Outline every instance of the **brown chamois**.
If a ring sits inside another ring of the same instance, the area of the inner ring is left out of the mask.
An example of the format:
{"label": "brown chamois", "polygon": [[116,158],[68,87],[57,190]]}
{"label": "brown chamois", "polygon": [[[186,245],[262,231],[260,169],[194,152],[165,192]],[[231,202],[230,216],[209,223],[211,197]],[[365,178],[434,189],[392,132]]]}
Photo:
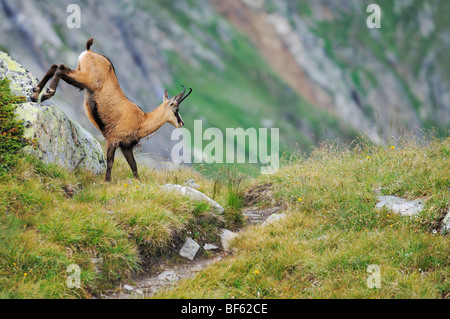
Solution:
{"label": "brown chamois", "polygon": [[60,79],[84,91],[84,106],[88,117],[93,124],[99,129],[106,140],[106,150],[107,166],[105,181],[111,181],[111,171],[113,166],[115,151],[119,146],[135,177],[139,179],[136,162],[133,155],[133,147],[143,138],[156,131],[167,122],[178,128],[185,125],[179,113],[179,104],[191,93],[192,89],[185,95],[186,88],[182,85],[183,92],[169,99],[166,89],[163,99],[163,103],[151,112],[146,113],[139,107],[128,99],[121,90],[111,61],[107,57],[89,50],[94,41],[91,37],[86,44],[86,50],[79,56],[77,69],[73,70],[62,64],[53,64],[38,84],[33,89],[34,93],[29,98],[36,103],[40,93],[48,81],[53,78],[46,93],[42,95],[41,101],[51,98],[55,94],[58,83]]}

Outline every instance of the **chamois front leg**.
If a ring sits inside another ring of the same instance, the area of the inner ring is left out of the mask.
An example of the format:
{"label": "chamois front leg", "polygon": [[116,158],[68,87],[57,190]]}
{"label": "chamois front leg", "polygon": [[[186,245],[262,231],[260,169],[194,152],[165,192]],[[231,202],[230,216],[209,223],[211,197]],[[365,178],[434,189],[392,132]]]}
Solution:
{"label": "chamois front leg", "polygon": [[121,150],[131,169],[135,178],[139,180],[138,172],[137,169],[137,165],[134,157],[132,148],[126,148],[121,146]]}
{"label": "chamois front leg", "polygon": [[46,92],[42,97],[41,101],[44,101],[50,98],[56,93],[56,89],[59,83],[59,80],[62,79],[66,82],[80,89],[85,89],[89,87],[88,77],[82,72],[78,70],[74,70],[68,67],[63,64],[59,64],[56,71],[54,74],[52,81],[49,86]]}
{"label": "chamois front leg", "polygon": [[111,181],[111,173],[114,162],[114,160],[115,152],[118,146],[118,144],[116,143],[107,142],[106,148],[107,148],[106,154],[107,160],[107,168],[105,178],[106,183]]}
{"label": "chamois front leg", "polygon": [[47,83],[54,75],[58,68],[59,67],[55,64],[53,64],[38,84],[33,88],[33,92],[34,92],[30,97],[31,101],[36,102],[38,99],[40,93]]}

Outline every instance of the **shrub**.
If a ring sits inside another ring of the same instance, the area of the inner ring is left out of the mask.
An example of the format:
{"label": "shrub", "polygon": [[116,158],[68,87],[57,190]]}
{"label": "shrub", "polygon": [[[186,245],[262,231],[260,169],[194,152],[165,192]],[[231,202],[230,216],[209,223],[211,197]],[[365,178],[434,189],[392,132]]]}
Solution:
{"label": "shrub", "polygon": [[23,147],[28,144],[28,140],[24,136],[24,127],[22,121],[16,119],[14,112],[18,103],[22,103],[25,102],[25,97],[13,95],[9,86],[9,80],[5,78],[0,80],[0,175],[14,165]]}

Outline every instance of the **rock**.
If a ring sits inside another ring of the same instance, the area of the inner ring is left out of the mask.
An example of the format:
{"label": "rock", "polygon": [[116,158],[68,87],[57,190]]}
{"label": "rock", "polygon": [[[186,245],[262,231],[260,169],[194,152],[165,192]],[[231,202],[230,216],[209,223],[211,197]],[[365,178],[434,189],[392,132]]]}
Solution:
{"label": "rock", "polygon": [[233,232],[226,229],[222,229],[221,236],[220,234],[221,239],[221,243],[224,250],[225,251],[229,251],[229,247],[231,240],[233,240],[236,236],[237,238],[237,234]]}
{"label": "rock", "polygon": [[25,137],[31,139],[36,139],[38,148],[34,149],[30,146],[25,147],[25,151],[34,154],[45,163],[50,163],[57,164],[71,170],[79,168],[87,169],[97,174],[104,172],[106,162],[102,148],[99,142],[86,130],[73,120],[69,119],[63,111],[50,100],[45,102],[45,104],[29,102],[29,97],[33,88],[38,82],[36,78],[5,53],[0,51],[0,78],[7,78],[11,81],[10,85],[14,94],[26,96],[28,102],[19,104],[16,110],[16,116],[24,121],[25,131]]}
{"label": "rock", "polygon": [[129,291],[133,291],[134,289],[135,288],[127,284],[126,283],[123,287],[125,290]]}
{"label": "rock", "polygon": [[215,250],[220,248],[217,245],[206,243],[203,247],[204,250]]}
{"label": "rock", "polygon": [[183,186],[175,184],[167,184],[163,186],[163,189],[170,191],[175,191],[180,193],[185,196],[187,196],[196,201],[204,201],[210,204],[217,213],[223,213],[224,211],[223,207],[221,206],[216,202],[204,194],[188,186]]}
{"label": "rock", "polygon": [[189,237],[187,237],[185,242],[179,253],[182,256],[191,260],[193,260],[200,247],[200,245],[191,238]]}
{"label": "rock", "polygon": [[242,213],[244,217],[247,224],[257,224],[262,223],[268,219],[272,214],[279,212],[282,208],[281,206],[276,206],[274,207],[262,208],[254,207],[250,207],[243,210]]}
{"label": "rock", "polygon": [[268,219],[261,225],[264,226],[274,223],[274,222],[282,219],[286,217],[286,215],[282,213],[283,214],[274,214],[270,215]]}
{"label": "rock", "polygon": [[376,205],[376,209],[380,209],[384,207],[390,210],[394,213],[399,214],[403,216],[414,216],[421,212],[424,207],[423,200],[419,199],[409,201],[396,196],[392,196],[388,195],[389,196],[378,196],[378,202]]}
{"label": "rock", "polygon": [[450,208],[449,208],[447,213],[443,220],[442,219],[441,229],[441,233],[445,234],[450,232]]}
{"label": "rock", "polygon": [[165,271],[158,275],[158,279],[160,283],[161,284],[165,285],[170,284],[172,284],[179,280],[181,278],[179,274],[172,270],[167,270],[169,271]]}
{"label": "rock", "polygon": [[199,188],[199,184],[198,186],[193,179],[189,179],[185,181],[184,185],[188,186],[192,188],[196,188],[195,189]]}
{"label": "rock", "polygon": [[139,295],[143,295],[144,293],[142,289],[138,289],[134,290],[134,294],[135,293]]}

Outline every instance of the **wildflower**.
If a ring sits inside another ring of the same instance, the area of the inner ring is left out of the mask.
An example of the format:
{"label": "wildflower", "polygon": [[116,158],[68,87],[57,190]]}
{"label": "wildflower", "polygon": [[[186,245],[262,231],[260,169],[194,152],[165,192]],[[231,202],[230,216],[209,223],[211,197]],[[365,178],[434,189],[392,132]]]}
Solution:
{"label": "wildflower", "polygon": [[390,214],[387,214],[388,219],[390,216]]}
{"label": "wildflower", "polygon": [[301,202],[303,200],[300,198],[298,198],[298,202]]}
{"label": "wildflower", "polygon": [[393,226],[394,225],[390,225],[391,229]]}
{"label": "wildflower", "polygon": [[370,159],[370,157],[368,156],[365,158]]}
{"label": "wildflower", "polygon": [[437,233],[437,230],[435,229],[433,229],[432,233],[435,234]]}
{"label": "wildflower", "polygon": [[391,146],[391,149],[394,150],[395,148],[395,146]]}
{"label": "wildflower", "polygon": [[254,271],[255,274],[259,274],[259,271],[257,270]]}
{"label": "wildflower", "polygon": [[29,274],[26,273],[24,273],[24,277],[25,277]]}
{"label": "wildflower", "polygon": [[125,182],[124,186],[128,186],[130,184],[126,183]]}

